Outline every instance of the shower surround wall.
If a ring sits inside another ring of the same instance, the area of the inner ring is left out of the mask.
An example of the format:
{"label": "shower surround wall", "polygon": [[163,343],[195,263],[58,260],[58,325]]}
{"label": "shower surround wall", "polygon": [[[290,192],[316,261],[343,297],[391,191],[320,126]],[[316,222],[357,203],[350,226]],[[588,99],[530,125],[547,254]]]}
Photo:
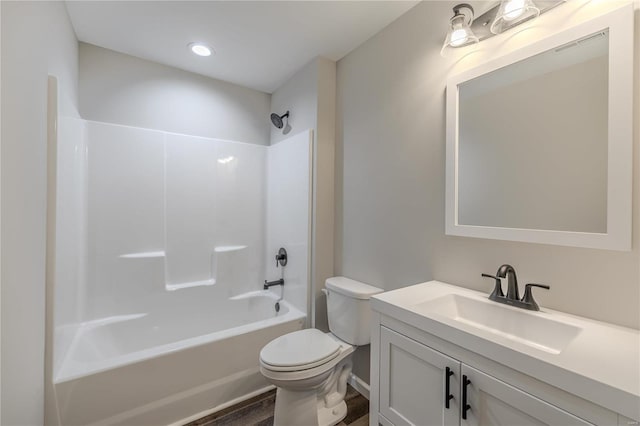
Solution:
{"label": "shower surround wall", "polygon": [[[57,229],[55,307],[54,379],[60,424],[88,424],[96,421],[150,423],[159,422],[156,400],[168,400],[173,421],[243,396],[267,386],[258,371],[258,351],[269,339],[304,326],[308,305],[309,271],[311,132],[305,131],[271,147],[74,119],[59,120]],[[137,389],[121,401],[104,401],[98,396],[105,383],[120,383],[123,388],[136,389],[126,378],[135,376],[142,384],[152,379],[143,373],[159,363],[172,371],[167,383],[155,383],[167,393]],[[276,270],[274,256],[281,245],[289,251],[289,264]],[[284,277],[287,286],[263,291],[262,281]],[[237,359],[233,363],[217,362],[224,367],[211,368],[210,360],[222,353]],[[194,372],[193,380],[179,380],[171,374],[183,374],[185,362]],[[281,312],[275,313],[274,304],[284,290]]]}
{"label": "shower surround wall", "polygon": [[216,284],[227,286],[228,297],[260,289],[259,284],[264,277],[265,217],[265,178],[267,149],[261,146],[158,132],[149,130],[89,122],[86,127],[89,144],[88,159],[88,244],[89,254],[86,320],[117,314],[151,310],[168,290]]}

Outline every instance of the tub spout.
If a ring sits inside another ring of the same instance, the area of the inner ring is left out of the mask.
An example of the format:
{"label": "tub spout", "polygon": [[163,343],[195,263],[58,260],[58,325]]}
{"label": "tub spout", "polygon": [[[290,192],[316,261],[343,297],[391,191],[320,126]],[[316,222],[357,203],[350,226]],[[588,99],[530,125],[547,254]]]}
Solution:
{"label": "tub spout", "polygon": [[270,289],[269,288],[269,287],[277,285],[284,285],[284,279],[281,278],[281,279],[269,282],[266,280],[265,279],[264,286],[264,290]]}

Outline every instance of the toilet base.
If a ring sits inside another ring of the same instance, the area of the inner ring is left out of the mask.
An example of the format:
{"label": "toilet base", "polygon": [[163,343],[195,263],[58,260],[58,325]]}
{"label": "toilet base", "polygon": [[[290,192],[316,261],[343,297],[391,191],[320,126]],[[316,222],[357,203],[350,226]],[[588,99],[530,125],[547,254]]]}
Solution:
{"label": "toilet base", "polygon": [[314,426],[318,425],[317,406],[317,391],[313,390],[309,391],[293,391],[281,388],[277,388],[274,418],[274,426],[294,426],[305,425]]}
{"label": "toilet base", "polygon": [[[346,392],[347,380],[352,368],[351,351],[349,354],[334,367],[329,375],[319,376],[322,381],[313,385],[311,389],[305,390],[298,388],[293,388],[293,383],[288,383],[289,386],[281,386],[285,383],[279,383],[276,395],[274,421],[274,426],[334,426],[341,422],[347,415],[347,406],[344,400]],[[302,384],[309,385],[308,381],[302,381],[297,384]]]}
{"label": "toilet base", "polygon": [[341,422],[347,416],[347,407],[344,400],[332,407],[327,408],[323,399],[319,400],[317,391],[294,391],[278,388],[276,395],[276,403],[274,417],[274,426],[333,426]]}
{"label": "toilet base", "polygon": [[318,424],[320,426],[331,426],[336,425],[342,421],[346,417],[347,413],[347,406],[345,401],[342,401],[334,407],[328,408],[321,406],[321,403],[318,404],[318,412],[317,410]]}

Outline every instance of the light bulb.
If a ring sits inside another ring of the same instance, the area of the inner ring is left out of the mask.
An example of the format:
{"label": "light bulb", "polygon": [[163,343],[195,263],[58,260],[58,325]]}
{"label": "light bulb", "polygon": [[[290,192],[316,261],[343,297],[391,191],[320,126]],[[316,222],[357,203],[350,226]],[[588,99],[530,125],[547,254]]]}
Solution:
{"label": "light bulb", "polygon": [[461,45],[465,43],[468,39],[468,34],[465,28],[459,28],[457,29],[456,29],[452,32],[450,40],[450,44],[452,47],[456,47]]}
{"label": "light bulb", "polygon": [[511,21],[517,18],[523,14],[525,10],[524,5],[525,7],[525,0],[511,0],[505,5],[503,18],[507,21]]}

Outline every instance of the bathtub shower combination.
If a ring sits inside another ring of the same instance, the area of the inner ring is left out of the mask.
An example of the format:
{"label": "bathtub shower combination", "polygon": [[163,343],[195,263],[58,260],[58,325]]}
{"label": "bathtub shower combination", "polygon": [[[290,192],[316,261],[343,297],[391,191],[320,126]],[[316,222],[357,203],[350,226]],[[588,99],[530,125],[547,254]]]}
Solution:
{"label": "bathtub shower combination", "polygon": [[[259,372],[259,350],[278,335],[304,328],[309,304],[310,179],[311,131],[306,131],[269,147],[65,118],[59,121],[56,210],[56,267],[54,304],[53,379],[57,420],[61,424],[166,424],[224,406],[261,391],[268,385]],[[280,247],[286,248],[289,260],[284,268],[273,260]],[[263,289],[264,280],[284,279],[285,285]]]}

